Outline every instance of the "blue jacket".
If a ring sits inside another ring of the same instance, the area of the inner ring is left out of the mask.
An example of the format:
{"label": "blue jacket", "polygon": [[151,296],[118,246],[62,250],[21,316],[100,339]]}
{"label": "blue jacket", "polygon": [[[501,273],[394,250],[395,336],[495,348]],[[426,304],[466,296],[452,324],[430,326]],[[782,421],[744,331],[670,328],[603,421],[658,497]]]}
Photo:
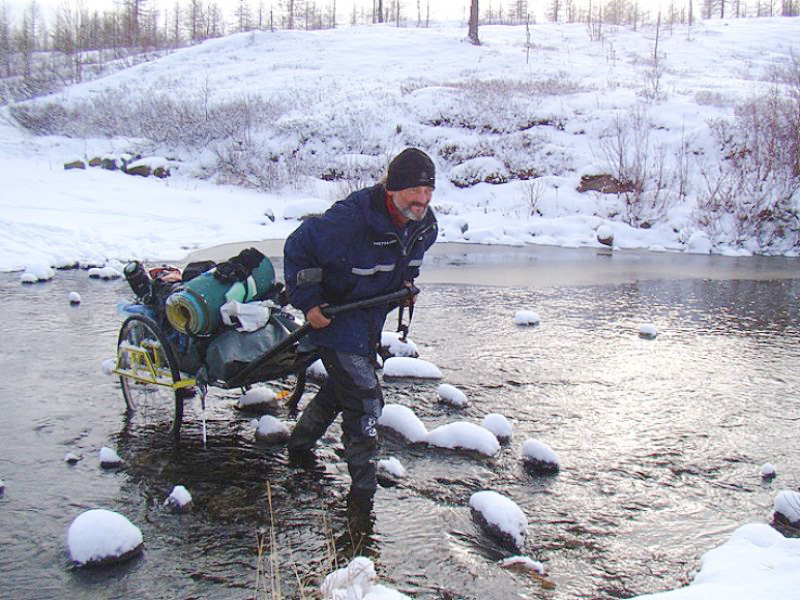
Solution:
{"label": "blue jacket", "polygon": [[[425,251],[435,242],[438,232],[437,221],[430,207],[422,222],[411,221],[400,229],[392,222],[385,204],[385,190],[381,184],[354,192],[335,204],[322,215],[305,221],[287,238],[284,248],[284,276],[291,303],[305,314],[310,308],[322,304],[340,304],[396,291],[417,276]],[[393,307],[378,307],[353,311],[336,316],[328,327],[312,331],[310,342],[338,351],[368,356],[374,355],[387,314]]]}

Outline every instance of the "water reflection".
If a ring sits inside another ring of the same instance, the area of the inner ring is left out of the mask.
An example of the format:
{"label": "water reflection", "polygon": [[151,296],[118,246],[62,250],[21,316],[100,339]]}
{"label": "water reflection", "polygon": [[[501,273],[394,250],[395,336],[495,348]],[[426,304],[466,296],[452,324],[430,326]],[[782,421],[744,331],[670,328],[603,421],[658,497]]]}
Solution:
{"label": "water reflection", "polygon": [[[100,373],[100,361],[113,355],[119,323],[113,312],[117,299],[127,293],[122,282],[95,282],[74,271],[41,286],[22,286],[12,277],[0,277],[5,319],[0,320],[3,418],[0,422],[0,474],[8,488],[0,503],[0,529],[6,533],[6,551],[0,557],[0,586],[14,597],[75,598],[179,597],[228,598],[269,597],[269,567],[276,564],[284,597],[298,596],[297,576],[308,590],[318,585],[322,575],[360,553],[372,557],[382,580],[417,598],[616,598],[682,585],[701,553],[721,542],[733,528],[747,521],[767,522],[775,493],[794,484],[787,475],[798,470],[800,443],[795,433],[800,399],[800,313],[797,278],[772,281],[691,279],[560,287],[492,287],[426,284],[410,333],[420,349],[471,402],[459,411],[437,402],[437,382],[386,382],[386,400],[411,406],[430,429],[458,419],[478,423],[487,412],[505,413],[515,428],[513,441],[493,458],[408,446],[387,435],[382,454],[397,457],[410,473],[400,485],[379,490],[373,516],[359,520],[347,507],[348,474],[339,454],[339,428],[329,431],[313,464],[291,464],[284,451],[255,443],[249,416],[236,412],[232,395],[216,394],[207,408],[209,445],[202,447],[199,401],[188,402],[182,440],[177,446],[164,425],[124,418],[124,403],[115,380]],[[62,544],[67,525],[81,511],[95,506],[121,511],[143,530],[146,550],[140,559],[111,571],[70,572]],[[471,493],[491,488],[512,498],[529,517],[527,554],[545,563],[558,587],[545,593],[532,579],[500,569],[496,561],[506,554],[474,526],[467,507]],[[563,469],[554,477],[531,476],[520,465],[521,443],[530,436],[543,440],[561,455]],[[186,485],[194,499],[192,512],[173,514],[162,504],[174,485]],[[112,445],[127,462],[120,471],[100,471],[94,456],[101,445]],[[533,309],[543,318],[539,327],[516,327],[512,318],[517,309]],[[778,479],[763,483],[757,470],[767,459],[778,467]],[[641,340],[637,328],[648,321],[660,330],[656,340]],[[85,302],[78,308],[68,306],[66,293],[79,290]],[[68,450],[84,457],[74,468],[61,461]]]}

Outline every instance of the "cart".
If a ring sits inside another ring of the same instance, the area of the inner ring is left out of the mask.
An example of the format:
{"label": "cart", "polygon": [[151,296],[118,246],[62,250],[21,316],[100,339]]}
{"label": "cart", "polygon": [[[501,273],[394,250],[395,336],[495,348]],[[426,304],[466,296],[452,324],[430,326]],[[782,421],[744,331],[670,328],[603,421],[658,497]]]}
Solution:
{"label": "cart", "polygon": [[[113,372],[118,376],[129,417],[169,419],[172,434],[179,440],[184,414],[184,401],[200,395],[203,417],[202,430],[204,444],[206,440],[205,411],[208,386],[226,389],[240,388],[243,392],[256,383],[270,382],[276,388],[278,397],[285,402],[290,414],[294,414],[305,389],[307,368],[318,356],[306,337],[311,330],[310,325],[299,323],[289,310],[285,298],[278,290],[267,302],[270,312],[268,327],[275,343],[250,362],[234,366],[231,374],[224,378],[210,376],[206,350],[215,337],[195,337],[179,333],[173,328],[157,305],[136,301],[121,304],[120,311],[127,315],[119,331],[116,362]],[[329,318],[346,311],[399,304],[415,295],[420,291],[411,285],[395,292],[342,305],[325,307],[322,312]]]}

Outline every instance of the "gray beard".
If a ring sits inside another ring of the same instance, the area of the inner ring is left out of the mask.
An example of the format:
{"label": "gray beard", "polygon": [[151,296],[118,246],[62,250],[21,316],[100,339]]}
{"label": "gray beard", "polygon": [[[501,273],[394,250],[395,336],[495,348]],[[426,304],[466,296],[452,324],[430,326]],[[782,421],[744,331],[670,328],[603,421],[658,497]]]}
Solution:
{"label": "gray beard", "polygon": [[412,221],[418,222],[424,219],[427,213],[428,207],[426,207],[423,213],[418,216],[412,212],[410,208],[401,209],[397,204],[393,198],[392,200],[395,206],[402,216]]}

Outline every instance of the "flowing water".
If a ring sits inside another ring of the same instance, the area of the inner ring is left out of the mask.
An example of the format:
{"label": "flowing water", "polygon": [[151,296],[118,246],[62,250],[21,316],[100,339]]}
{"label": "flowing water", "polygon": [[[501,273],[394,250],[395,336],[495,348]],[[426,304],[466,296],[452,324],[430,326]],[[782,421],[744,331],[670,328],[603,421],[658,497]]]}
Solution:
{"label": "flowing water", "polygon": [[[399,486],[378,489],[373,517],[355,520],[346,510],[347,472],[339,454],[338,426],[333,427],[317,449],[317,465],[290,465],[284,448],[268,448],[254,442],[251,418],[235,410],[236,393],[216,391],[208,409],[208,446],[202,447],[198,400],[190,401],[180,444],[175,444],[162,424],[126,418],[118,381],[102,373],[101,361],[114,356],[120,320],[115,313],[116,300],[128,297],[127,283],[90,280],[84,271],[60,271],[52,282],[22,286],[16,274],[0,274],[0,477],[7,487],[0,499],[0,591],[7,598],[314,598],[322,576],[359,553],[373,559],[382,582],[419,599],[622,598],[684,585],[702,553],[720,544],[741,523],[770,521],[772,502],[779,489],[796,488],[800,465],[800,305],[800,270],[797,261],[751,259],[737,277],[712,268],[690,278],[664,273],[643,259],[638,276],[597,276],[590,282],[546,284],[535,265],[503,266],[506,258],[484,267],[493,286],[446,282],[433,267],[420,297],[410,332],[422,355],[468,396],[471,406],[458,410],[437,402],[437,382],[386,381],[385,401],[410,405],[429,428],[459,420],[477,423],[489,412],[501,412],[514,424],[514,439],[493,458],[405,445],[387,434],[382,455],[397,457],[409,473]],[[66,551],[66,529],[78,513],[97,506],[123,513],[142,530],[146,546],[141,556],[121,566],[91,570],[72,570]],[[529,520],[525,553],[545,564],[556,589],[546,590],[529,577],[501,569],[496,560],[509,555],[474,525],[467,505],[472,492],[495,489],[519,504]],[[526,438],[538,438],[558,452],[563,469],[554,476],[532,476],[521,467],[520,452]],[[195,499],[190,513],[176,514],[162,505],[175,484],[185,485]],[[112,446],[126,461],[123,469],[101,470],[96,453],[101,446]],[[598,257],[590,253],[584,262],[555,265],[551,274],[586,273]],[[535,310],[542,319],[538,327],[515,327],[512,316],[517,309]],[[765,461],[775,464],[779,477],[763,483],[758,472]],[[653,341],[638,337],[642,323],[655,323],[660,335]],[[66,297],[73,289],[84,297],[81,306],[70,306]],[[83,457],[74,467],[63,461],[68,451]],[[678,265],[687,258],[674,255],[660,264]],[[528,285],[515,268],[538,281]],[[771,278],[767,267],[777,265],[779,274]],[[270,581],[270,566],[280,575]]]}

